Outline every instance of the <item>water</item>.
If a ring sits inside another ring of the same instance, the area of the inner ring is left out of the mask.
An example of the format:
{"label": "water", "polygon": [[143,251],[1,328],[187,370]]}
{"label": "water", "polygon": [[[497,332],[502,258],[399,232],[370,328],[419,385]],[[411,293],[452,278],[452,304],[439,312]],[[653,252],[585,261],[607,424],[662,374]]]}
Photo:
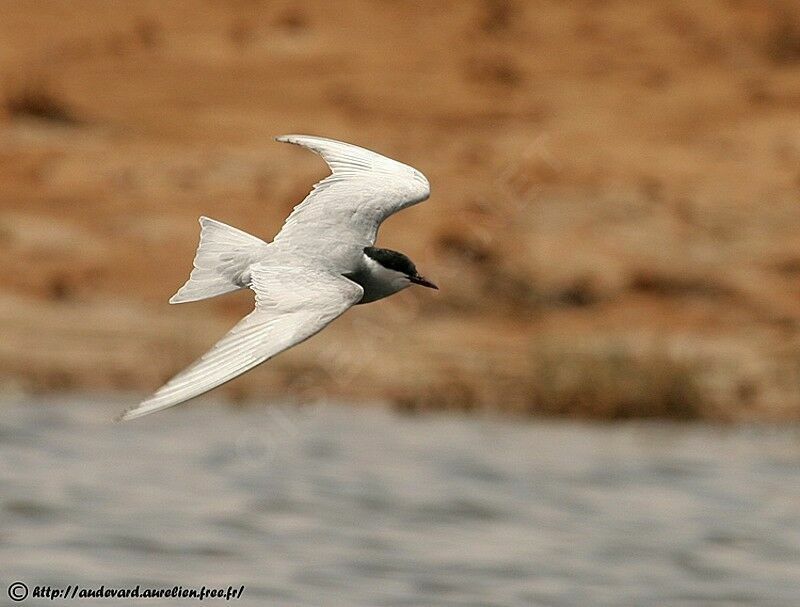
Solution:
{"label": "water", "polygon": [[[246,586],[236,605],[466,605],[619,606],[736,605],[787,606],[800,604],[800,432],[796,429],[717,429],[700,426],[634,425],[614,426],[489,420],[457,417],[402,417],[377,409],[258,407],[236,410],[203,402],[121,425],[108,422],[122,404],[61,399],[56,402],[6,402],[0,406],[0,602],[5,605],[8,584],[99,587]],[[188,605],[193,600],[88,601],[29,599],[21,604]]]}

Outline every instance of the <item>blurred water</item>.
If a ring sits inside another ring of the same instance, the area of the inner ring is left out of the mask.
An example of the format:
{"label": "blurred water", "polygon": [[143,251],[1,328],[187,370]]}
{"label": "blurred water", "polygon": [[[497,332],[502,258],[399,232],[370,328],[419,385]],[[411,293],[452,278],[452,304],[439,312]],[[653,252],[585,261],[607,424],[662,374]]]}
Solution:
{"label": "blurred water", "polygon": [[[74,400],[0,404],[0,604],[5,604],[8,583],[99,586],[246,586],[238,605],[536,605],[551,606],[800,605],[800,434],[797,429],[716,429],[699,426],[639,425],[615,426],[488,420],[456,417],[402,417],[377,409],[260,407],[236,410],[203,402],[125,424],[109,422],[123,404]],[[193,604],[188,599],[169,601],[92,600],[89,604]],[[22,604],[81,604],[85,602],[29,600]]]}

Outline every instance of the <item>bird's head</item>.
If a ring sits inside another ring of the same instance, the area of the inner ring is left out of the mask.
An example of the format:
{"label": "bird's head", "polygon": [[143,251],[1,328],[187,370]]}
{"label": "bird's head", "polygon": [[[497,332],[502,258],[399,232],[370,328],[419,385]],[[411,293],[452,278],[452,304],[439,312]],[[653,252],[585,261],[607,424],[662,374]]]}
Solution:
{"label": "bird's head", "polygon": [[379,267],[385,279],[395,284],[398,291],[413,284],[435,289],[439,289],[436,285],[419,274],[414,264],[406,255],[392,250],[373,247],[365,247],[364,254]]}

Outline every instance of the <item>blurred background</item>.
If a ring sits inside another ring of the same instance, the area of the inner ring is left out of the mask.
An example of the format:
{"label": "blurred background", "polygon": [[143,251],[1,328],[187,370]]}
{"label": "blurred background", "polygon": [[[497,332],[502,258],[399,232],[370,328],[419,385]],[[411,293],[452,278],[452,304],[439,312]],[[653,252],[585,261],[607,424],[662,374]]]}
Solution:
{"label": "blurred background", "polygon": [[405,409],[480,409],[607,419],[647,416],[724,420],[796,419],[800,413],[800,138],[800,9],[792,2],[598,2],[486,2],[380,3],[208,2],[170,4],[141,2],[20,2],[0,8],[2,116],[0,135],[0,331],[0,380],[7,389],[30,391],[97,390],[150,391],[216,341],[252,304],[246,293],[179,308],[165,303],[189,274],[202,213],[268,239],[326,169],[318,157],[271,141],[286,132],[320,134],[370,147],[421,169],[433,182],[431,201],[393,218],[382,228],[379,245],[404,251],[443,287],[440,293],[410,291],[378,305],[355,310],[318,337],[222,389],[233,399],[281,395],[387,401]]}
{"label": "blurred background", "polygon": [[[799,597],[798,443],[794,426],[577,425],[523,418],[702,420],[710,422],[790,422],[800,418],[800,7],[789,0],[557,1],[337,2],[24,0],[0,4],[0,391],[6,404],[0,429],[0,479],[5,489],[0,552],[24,580],[247,584],[250,600],[326,604],[424,604],[663,605],[791,604]],[[360,144],[416,167],[432,181],[432,199],[387,221],[377,245],[406,252],[442,290],[411,289],[380,303],[354,308],[319,335],[194,404],[130,425],[111,427],[108,420],[199,356],[252,306],[247,292],[188,305],[168,306],[167,300],[187,278],[199,236],[198,216],[207,215],[268,240],[327,168],[317,156],[271,139],[296,131]],[[408,417],[396,413],[440,410],[481,414]],[[331,403],[387,403],[395,409],[327,407]],[[229,410],[222,402],[273,404]]]}

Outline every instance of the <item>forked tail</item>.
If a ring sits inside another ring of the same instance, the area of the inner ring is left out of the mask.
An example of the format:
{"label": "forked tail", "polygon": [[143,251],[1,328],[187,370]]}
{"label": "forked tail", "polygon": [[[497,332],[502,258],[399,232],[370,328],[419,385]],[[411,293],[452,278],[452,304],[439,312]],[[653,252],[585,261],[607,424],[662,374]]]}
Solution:
{"label": "forked tail", "polygon": [[248,269],[267,245],[263,240],[220,222],[206,217],[201,217],[199,221],[201,226],[200,242],[193,263],[194,267],[188,280],[168,302],[175,304],[195,301],[216,296],[246,287],[249,282]]}

